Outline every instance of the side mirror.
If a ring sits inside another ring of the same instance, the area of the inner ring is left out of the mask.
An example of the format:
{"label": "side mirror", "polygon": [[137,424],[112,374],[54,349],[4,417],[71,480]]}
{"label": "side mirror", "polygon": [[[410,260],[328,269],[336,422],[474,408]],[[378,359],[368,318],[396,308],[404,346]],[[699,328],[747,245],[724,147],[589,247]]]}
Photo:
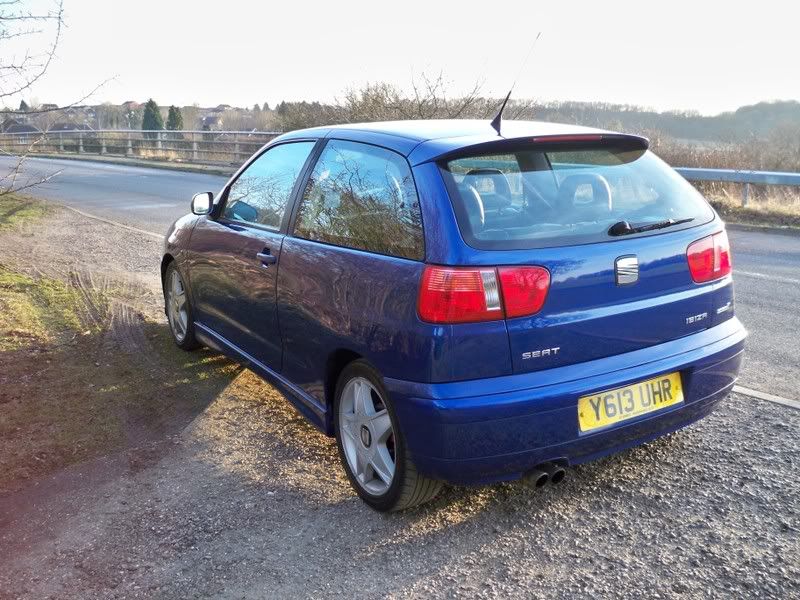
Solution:
{"label": "side mirror", "polygon": [[191,202],[191,212],[196,215],[206,215],[210,213],[213,205],[213,192],[202,192],[194,195]]}

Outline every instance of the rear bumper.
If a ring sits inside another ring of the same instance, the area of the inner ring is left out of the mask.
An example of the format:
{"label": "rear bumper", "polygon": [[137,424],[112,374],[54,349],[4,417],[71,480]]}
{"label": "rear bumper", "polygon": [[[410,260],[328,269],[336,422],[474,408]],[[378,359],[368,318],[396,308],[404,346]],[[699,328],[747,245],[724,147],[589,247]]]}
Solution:
{"label": "rear bumper", "polygon": [[[384,381],[394,401],[399,420],[410,451],[419,470],[428,476],[460,484],[474,484],[519,478],[541,462],[557,460],[571,465],[586,462],[645,442],[685,426],[707,415],[732,389],[738,375],[747,332],[736,317],[696,334],[626,354],[540,372],[445,384],[427,384],[389,379]],[[577,420],[577,401],[580,396],[628,384],[673,371],[681,371],[685,398],[684,403],[594,432],[580,433]]]}

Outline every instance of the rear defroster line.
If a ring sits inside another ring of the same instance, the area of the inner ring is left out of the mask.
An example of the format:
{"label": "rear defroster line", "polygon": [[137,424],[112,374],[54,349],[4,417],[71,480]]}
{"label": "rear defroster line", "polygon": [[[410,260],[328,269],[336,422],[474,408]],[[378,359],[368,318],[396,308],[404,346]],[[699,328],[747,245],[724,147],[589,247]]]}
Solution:
{"label": "rear defroster line", "polygon": [[800,411],[800,401],[794,400],[763,392],[736,385],[732,392],[763,400],[795,409]]}

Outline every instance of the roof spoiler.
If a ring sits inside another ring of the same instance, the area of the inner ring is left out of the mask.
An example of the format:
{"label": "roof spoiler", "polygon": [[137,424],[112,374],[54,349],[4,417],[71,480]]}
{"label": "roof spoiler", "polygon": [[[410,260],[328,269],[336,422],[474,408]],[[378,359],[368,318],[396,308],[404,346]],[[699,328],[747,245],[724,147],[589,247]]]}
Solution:
{"label": "roof spoiler", "polygon": [[523,136],[489,141],[465,146],[449,151],[437,156],[430,160],[437,161],[446,160],[465,155],[486,154],[497,152],[507,152],[512,149],[530,148],[534,146],[541,146],[550,149],[567,146],[575,146],[579,148],[603,146],[610,146],[623,147],[627,149],[646,151],[649,147],[649,140],[644,137],[630,134],[610,133],[589,133],[531,136]]}

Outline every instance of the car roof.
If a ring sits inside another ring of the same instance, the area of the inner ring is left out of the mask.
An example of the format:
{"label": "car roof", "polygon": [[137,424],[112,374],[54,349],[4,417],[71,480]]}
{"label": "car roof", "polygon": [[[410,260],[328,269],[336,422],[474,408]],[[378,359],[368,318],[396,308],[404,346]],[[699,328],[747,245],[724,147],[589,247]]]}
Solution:
{"label": "car roof", "polygon": [[279,140],[326,137],[371,143],[389,148],[406,156],[413,165],[432,160],[439,156],[466,147],[506,139],[513,139],[543,136],[597,133],[610,133],[601,130],[579,126],[547,122],[503,120],[500,135],[491,127],[489,120],[444,120],[415,120],[346,124],[298,130],[280,136]]}

